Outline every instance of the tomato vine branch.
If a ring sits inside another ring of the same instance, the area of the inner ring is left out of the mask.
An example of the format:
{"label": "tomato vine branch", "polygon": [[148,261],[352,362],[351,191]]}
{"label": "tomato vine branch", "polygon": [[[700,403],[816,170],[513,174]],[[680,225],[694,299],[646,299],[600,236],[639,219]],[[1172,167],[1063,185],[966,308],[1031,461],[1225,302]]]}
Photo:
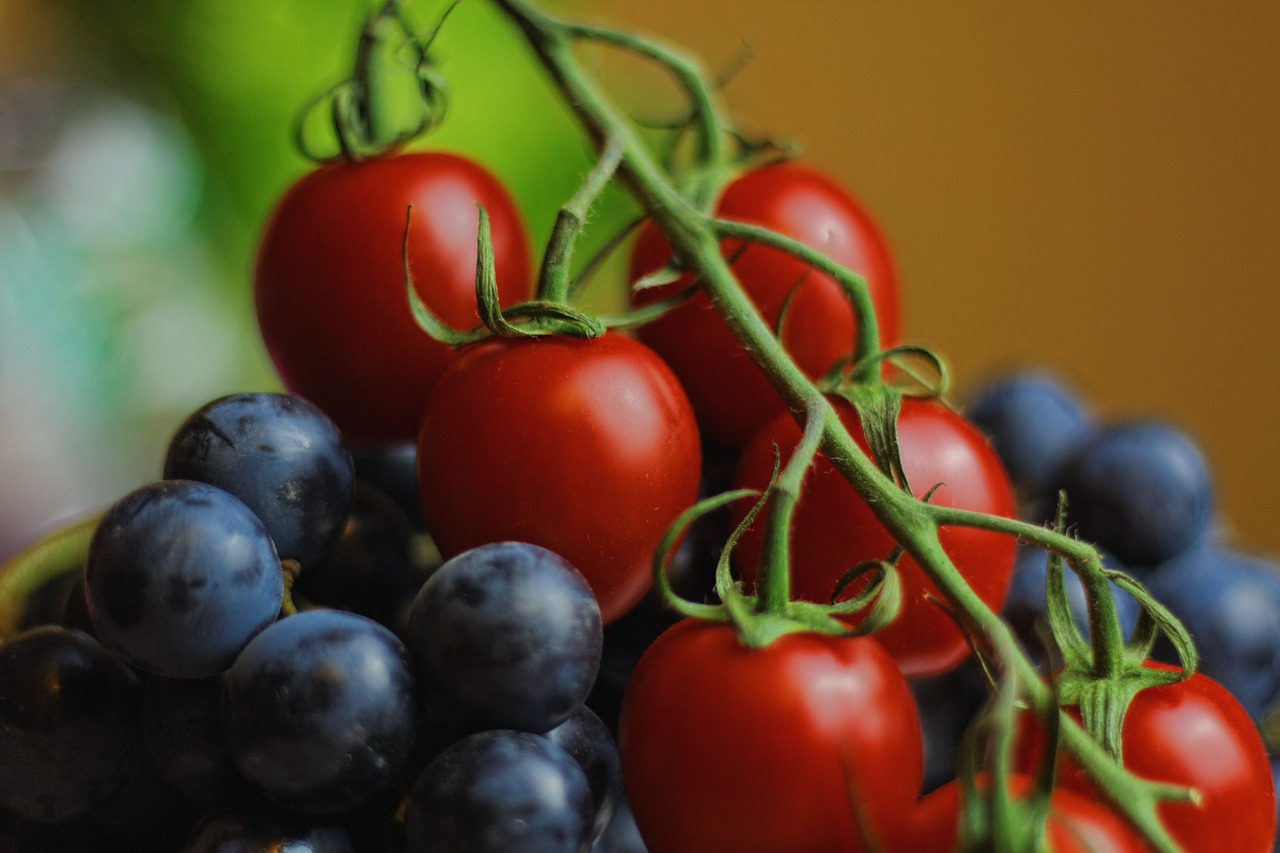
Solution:
{"label": "tomato vine branch", "polygon": [[[784,241],[715,220],[705,213],[706,195],[685,196],[666,175],[595,80],[586,73],[572,51],[575,40],[597,38],[635,50],[683,73],[686,85],[700,102],[704,143],[719,136],[721,126],[708,88],[699,75],[688,76],[696,65],[667,49],[656,49],[632,36],[563,22],[538,10],[525,0],[493,0],[521,30],[589,134],[598,142],[615,139],[623,151],[617,174],[674,249],[684,268],[697,274],[713,306],[795,416],[808,419],[821,431],[820,449],[867,503],[900,545],[921,565],[971,635],[987,637],[994,648],[1009,650],[1001,664],[1011,669],[1027,700],[1040,713],[1058,713],[1063,747],[1090,771],[1103,791],[1159,851],[1178,850],[1155,812],[1160,798],[1187,797],[1187,790],[1149,783],[1131,775],[1059,707],[1052,691],[1017,645],[1010,628],[968,587],[941,546],[937,531],[943,521],[997,530],[1013,536],[1029,533],[1019,522],[970,514],[948,514],[905,493],[859,449],[824,396],[785,352],[720,253],[719,238],[726,235],[752,236],[782,247]],[[1042,530],[1025,538],[1051,550],[1069,552],[1089,566],[1097,552],[1058,533]],[[830,261],[813,257],[812,263],[825,271],[837,269]],[[876,338],[869,336],[865,345],[878,346]],[[840,270],[847,280],[854,274]]]}

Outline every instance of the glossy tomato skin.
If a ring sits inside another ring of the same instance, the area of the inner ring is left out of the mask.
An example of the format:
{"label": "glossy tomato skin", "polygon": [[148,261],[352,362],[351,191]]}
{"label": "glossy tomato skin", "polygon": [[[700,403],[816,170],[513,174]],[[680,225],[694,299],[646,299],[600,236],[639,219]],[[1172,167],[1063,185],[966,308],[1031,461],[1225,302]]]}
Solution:
{"label": "glossy tomato skin", "polygon": [[597,597],[605,623],[618,619],[650,588],[652,555],[668,525],[697,498],[701,455],[697,426],[691,407],[673,373],[650,349],[632,339],[610,332],[591,341],[551,337],[532,339],[494,338],[467,348],[439,381],[428,404],[419,438],[418,467],[423,511],[429,532],[446,558],[488,542],[512,540],[540,545],[563,556],[584,575]]}
{"label": "glossy tomato skin", "polygon": [[[886,244],[877,225],[855,199],[823,173],[795,164],[778,164],[749,171],[728,185],[718,203],[717,213],[725,219],[767,227],[816,249],[865,278],[877,318],[881,345],[895,344],[899,333],[899,295],[895,270]],[[784,409],[782,403],[703,294],[639,329],[639,337],[671,365],[688,391],[705,437],[725,446],[741,447],[765,421]],[[791,304],[782,340],[801,368],[814,378],[825,374],[835,361],[852,351],[856,334],[850,306],[841,288],[825,275],[811,271]],[[809,267],[779,251],[752,245],[732,264],[740,283],[770,324],[774,324],[786,296]],[[649,225],[640,233],[631,258],[632,281],[658,269],[672,257],[670,248],[655,227]],[[673,295],[690,284],[689,275],[672,284],[635,293],[633,301],[641,306]],[[723,251],[728,258],[741,244],[726,241]]]}
{"label": "glossy tomato skin", "polygon": [[[1102,803],[1068,790],[1056,789],[1051,795],[1045,830],[1048,853],[1147,853],[1151,849],[1139,834],[1116,813]],[[926,853],[952,853],[956,848],[963,789],[958,781],[953,780],[922,799],[905,820],[897,825],[897,833],[888,849]],[[1008,788],[1015,799],[1022,797],[1030,788],[1030,779],[1023,775],[1012,775]],[[975,780],[979,788],[985,790],[991,783],[984,773]]]}
{"label": "glossy tomato skin", "polygon": [[881,646],[873,639],[790,634],[759,650],[740,645],[733,627],[685,619],[660,636],[642,658],[627,687],[620,726],[620,748],[625,788],[640,832],[650,850],[667,853],[855,853],[864,849],[854,815],[880,840],[889,836],[891,825],[915,803],[922,777],[923,759],[919,722],[907,683]]}
{"label": "glossy tomato skin", "polygon": [[255,305],[264,342],[286,388],[324,409],[353,444],[414,439],[431,386],[455,356],[452,349],[434,341],[415,324],[408,303],[401,259],[408,206],[413,208],[409,242],[410,264],[419,296],[441,319],[454,328],[471,328],[479,322],[474,298],[479,203],[490,216],[500,301],[508,305],[527,298],[531,288],[529,240],[515,203],[497,179],[473,161],[442,152],[418,152],[323,166],[305,175],[285,193],[269,219],[260,244],[255,273]]}
{"label": "glossy tomato skin", "polygon": [[[929,502],[1010,517],[1015,510],[1011,486],[997,457],[977,430],[955,412],[936,402],[905,398],[898,419],[898,436],[904,469],[915,496],[922,497],[941,482]],[[821,454],[805,477],[791,532],[792,596],[809,601],[827,601],[842,575],[862,561],[885,559],[895,546],[893,538],[851,486]],[[904,607],[895,621],[875,635],[909,677],[931,675],[948,670],[966,657],[969,651],[964,635],[937,602],[939,595],[916,562],[905,554],[899,562]],[[972,588],[986,604],[998,613],[1009,586],[1015,554],[1015,539],[987,531],[953,527],[940,530],[941,545]],[[764,488],[773,469],[775,443],[785,460],[799,442],[801,431],[788,414],[769,422],[745,448],[736,477],[737,487]],[[762,540],[762,524],[758,519],[735,550],[735,564],[748,587],[754,584]],[[860,447],[867,448],[855,410],[844,400],[832,400],[839,416]]]}
{"label": "glossy tomato skin", "polygon": [[[1138,777],[1196,788],[1201,798],[1200,804],[1165,802],[1157,810],[1167,830],[1183,849],[1200,853],[1265,853],[1272,850],[1276,829],[1276,814],[1270,763],[1258,731],[1241,705],[1221,685],[1198,672],[1182,682],[1140,690],[1129,707],[1122,726],[1122,764]],[[1095,798],[1099,795],[1090,779],[1068,756],[1058,756],[1057,785]],[[1034,767],[1042,750],[1038,727],[1031,726],[1032,734],[1025,739],[1020,750],[1021,766]],[[1173,669],[1166,665],[1148,661],[1149,668]]]}

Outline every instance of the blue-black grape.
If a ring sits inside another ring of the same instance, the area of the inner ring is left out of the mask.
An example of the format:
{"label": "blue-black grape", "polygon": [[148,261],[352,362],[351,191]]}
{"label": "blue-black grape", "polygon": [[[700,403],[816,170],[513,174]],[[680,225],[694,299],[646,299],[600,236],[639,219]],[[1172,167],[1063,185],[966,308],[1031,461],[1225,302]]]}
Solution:
{"label": "blue-black grape", "polygon": [[262,522],[242,501],[214,486],[192,481],[161,481],[133,491],[107,510],[91,541],[85,575],[85,596],[96,633],[109,648],[140,669],[167,677],[207,678],[224,670],[251,638],[276,619],[282,604],[283,582],[279,559]]}
{"label": "blue-black grape", "polygon": [[578,853],[584,847],[591,824],[592,802],[588,782],[579,764],[561,748],[542,736],[521,732],[500,730],[477,733],[461,740],[435,758],[420,775],[411,790],[406,817],[406,853]]}
{"label": "blue-black grape", "polygon": [[1062,473],[1062,487],[1067,491],[1069,516],[1078,528],[1080,538],[1098,544],[1130,568],[1158,564],[1189,548],[1205,534],[1213,511],[1213,489],[1208,465],[1196,444],[1186,434],[1171,425],[1154,421],[1131,421],[1106,425],[1086,438],[1067,461]]}
{"label": "blue-black grape", "polygon": [[41,626],[14,636],[0,646],[0,805],[27,820],[57,822],[88,812],[106,800],[134,770],[133,760],[142,752],[138,677],[99,643],[84,633],[55,626]]}
{"label": "blue-black grape", "polygon": [[591,849],[591,853],[649,853],[641,836],[628,803],[624,798],[602,835]]}
{"label": "blue-black grape", "polygon": [[593,823],[589,837],[592,842],[598,839],[611,820],[623,796],[623,789],[618,748],[613,736],[606,724],[589,708],[582,706],[563,722],[546,733],[547,738],[562,748],[578,762],[587,778],[593,801]]}
{"label": "blue-black grape", "polygon": [[543,733],[567,719],[588,696],[600,662],[602,633],[600,608],[582,575],[560,556],[544,548],[524,543],[500,542],[465,551],[443,564],[423,585],[412,605],[406,636],[425,690],[443,712],[474,722],[474,728],[507,728]]}
{"label": "blue-black grape", "polygon": [[397,504],[379,490],[364,483],[357,483],[352,511],[341,535],[329,554],[303,571],[294,583],[293,594],[315,605],[339,608],[364,615],[398,632],[402,631],[410,603],[424,580],[414,528]]}
{"label": "blue-black grape", "polygon": [[312,824],[294,817],[253,813],[219,815],[204,822],[182,849],[181,853],[357,853],[350,837],[339,825]]}
{"label": "blue-black grape", "polygon": [[164,478],[197,480],[217,486],[241,498],[262,520],[282,559],[297,560],[304,568],[326,554],[340,534],[350,508],[354,483],[354,465],[336,426],[322,411],[302,398],[287,394],[245,393],[218,398],[193,413],[172,438],[164,464]]}
{"label": "blue-black grape", "polygon": [[386,445],[352,446],[351,450],[357,481],[369,484],[385,494],[399,506],[416,530],[425,530],[417,478],[417,442],[404,442]]}
{"label": "blue-black grape", "polygon": [[1256,721],[1280,691],[1280,568],[1270,561],[1210,545],[1200,545],[1152,569],[1146,585],[1150,593],[1180,619],[1195,640],[1200,656],[1199,670],[1227,688]]}
{"label": "blue-black grape", "polygon": [[939,675],[910,679],[909,683],[920,719],[924,751],[924,772],[921,793],[928,793],[956,778],[956,765],[962,739],[976,714],[990,695],[985,677],[978,663],[971,657],[957,667]]}
{"label": "blue-black grape", "polygon": [[1025,496],[1039,495],[1055,486],[1059,470],[1069,454],[1094,428],[1091,414],[1077,395],[1060,380],[1044,371],[1027,369],[1010,372],[990,379],[972,391],[965,409],[966,416],[986,435],[1018,491]]}
{"label": "blue-black grape", "polygon": [[273,801],[286,809],[309,813],[335,813],[359,807],[391,782],[410,756],[417,719],[415,688],[405,647],[388,629],[365,617],[337,610],[309,610],[282,619],[252,640],[225,675],[224,732],[236,767]]}
{"label": "blue-black grape", "polygon": [[203,679],[169,679],[152,676],[143,682],[143,722],[144,740],[151,763],[157,775],[177,790],[202,803],[220,805],[235,803],[244,797],[245,782],[237,771],[223,738],[222,723],[222,677]]}

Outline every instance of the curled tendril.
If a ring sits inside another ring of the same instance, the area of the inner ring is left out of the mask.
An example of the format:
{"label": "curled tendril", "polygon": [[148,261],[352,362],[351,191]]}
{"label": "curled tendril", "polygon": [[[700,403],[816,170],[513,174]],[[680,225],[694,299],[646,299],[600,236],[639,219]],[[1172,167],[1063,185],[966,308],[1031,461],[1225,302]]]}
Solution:
{"label": "curled tendril", "polygon": [[[425,36],[417,36],[397,0],[387,0],[378,10],[367,17],[361,32],[351,77],[332,86],[305,106],[295,124],[294,139],[297,150],[316,163],[352,162],[388,153],[435,128],[444,120],[448,104],[448,85],[431,60],[430,47],[459,0],[452,2]],[[385,136],[377,126],[374,105],[373,69],[379,54],[393,38],[398,41],[389,48],[391,56],[402,62],[414,81],[418,104],[413,119],[406,125]],[[334,153],[321,153],[308,138],[307,132],[312,123],[312,115],[325,113],[337,147]],[[411,60],[399,60],[399,53],[406,48],[411,52]]]}

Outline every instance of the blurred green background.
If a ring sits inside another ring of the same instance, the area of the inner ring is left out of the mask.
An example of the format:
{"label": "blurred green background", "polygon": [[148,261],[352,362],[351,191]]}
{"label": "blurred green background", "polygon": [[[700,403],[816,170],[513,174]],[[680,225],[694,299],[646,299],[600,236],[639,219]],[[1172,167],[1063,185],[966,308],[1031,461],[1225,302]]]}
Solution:
{"label": "blurred green background", "polygon": [[[370,5],[356,0],[105,0],[0,0],[0,436],[0,556],[65,517],[91,509],[158,475],[168,435],[191,410],[224,392],[278,388],[252,318],[250,273],[259,231],[276,198],[311,165],[295,148],[292,132],[304,106],[350,73],[358,32]],[[572,194],[589,163],[590,149],[575,135],[569,114],[533,65],[515,32],[486,3],[470,1],[453,10],[433,49],[451,90],[447,121],[417,146],[464,152],[493,170],[517,197],[536,247],[547,239],[558,205]],[[582,251],[600,244],[629,205],[611,190],[598,208],[596,224]],[[428,32],[447,5],[417,1],[405,8],[419,31]],[[321,148],[332,141],[312,133]]]}
{"label": "blurred green background", "polygon": [[[1077,385],[1103,416],[1152,415],[1175,419],[1202,443],[1217,473],[1223,518],[1243,547],[1280,553],[1272,484],[1280,478],[1276,441],[1280,260],[1280,7],[1276,0],[963,0],[608,0],[560,0],[556,8],[658,33],[703,55],[713,68],[729,67],[749,45],[753,56],[723,93],[750,129],[799,139],[813,161],[861,196],[888,234],[901,272],[907,339],[932,345],[951,359],[962,388],[990,369],[1013,362],[1048,364]],[[0,0],[0,554],[62,517],[97,506],[156,474],[167,434],[190,409],[225,391],[275,387],[253,325],[248,286],[256,233],[276,196],[308,166],[291,147],[297,109],[346,73],[366,0]],[[584,144],[519,43],[483,0],[462,0],[438,41],[438,58],[454,89],[450,119],[424,144],[467,152],[496,172],[515,192],[538,246],[588,163]],[[608,56],[600,62],[605,82],[649,116],[671,102],[663,80]],[[597,242],[625,213],[612,196],[591,233]],[[415,19],[429,25],[445,4],[409,0]]]}

